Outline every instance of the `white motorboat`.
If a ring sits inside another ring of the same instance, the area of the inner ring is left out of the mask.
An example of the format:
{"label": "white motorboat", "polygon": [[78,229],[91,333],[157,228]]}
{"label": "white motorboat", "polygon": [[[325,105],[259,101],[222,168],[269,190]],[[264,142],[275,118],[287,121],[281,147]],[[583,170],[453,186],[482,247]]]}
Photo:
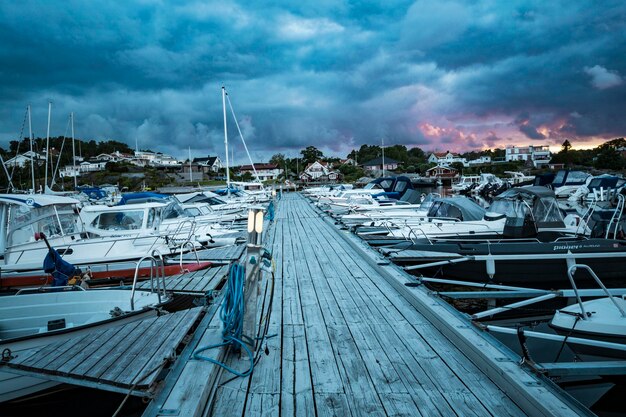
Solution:
{"label": "white motorboat", "polygon": [[2,194],[0,198],[0,248],[2,275],[3,282],[10,272],[38,271],[42,269],[42,263],[49,250],[44,242],[35,240],[35,234],[41,232],[47,236],[49,242],[62,255],[64,260],[77,266],[86,265],[93,263],[137,260],[156,250],[163,254],[169,253],[170,249],[162,238],[153,236],[127,238],[95,237],[89,236],[78,214],[78,200],[66,197],[47,195],[24,195]]}
{"label": "white motorboat", "polygon": [[171,246],[175,247],[189,242],[195,246],[201,246],[208,247],[234,244],[239,234],[221,226],[215,221],[213,217],[205,218],[203,216],[193,217],[188,216],[176,201],[166,201],[160,202],[150,202],[112,206],[113,207],[99,205],[87,206],[81,212],[81,217],[85,223],[85,230],[91,234],[98,236],[143,238],[150,237],[161,237]]}
{"label": "white motorboat", "polygon": [[[568,276],[576,294],[577,302],[571,305],[556,311],[549,325],[560,333],[572,338],[579,338],[621,344],[626,346],[626,300],[622,297],[612,296],[592,269],[585,265],[572,265],[568,271]],[[605,292],[605,297],[584,301],[580,297],[573,278],[573,274],[576,269],[585,269],[595,280]],[[611,346],[600,343],[594,346],[593,343],[584,345],[572,343],[572,349],[577,353],[586,357],[611,357],[626,359],[626,349],[611,349]]]}
{"label": "white motorboat", "polygon": [[[105,329],[134,321],[157,316],[159,312],[158,308],[165,300],[160,294],[147,292],[136,292],[121,288],[111,289],[81,290],[75,287],[70,288],[66,287],[64,292],[57,288],[47,292],[24,292],[13,295],[0,297],[0,350],[11,356],[19,355],[24,351],[82,335],[95,330]],[[58,382],[10,373],[7,369],[0,372],[0,402],[11,400],[55,386]]]}

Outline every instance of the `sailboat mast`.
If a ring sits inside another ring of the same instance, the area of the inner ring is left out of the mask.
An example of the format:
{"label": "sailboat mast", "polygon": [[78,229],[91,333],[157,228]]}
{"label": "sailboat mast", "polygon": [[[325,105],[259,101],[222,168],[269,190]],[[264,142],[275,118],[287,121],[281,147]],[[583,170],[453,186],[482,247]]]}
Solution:
{"label": "sailboat mast", "polygon": [[35,191],[35,174],[34,165],[33,142],[32,124],[31,115],[31,107],[32,106],[28,105],[28,115],[29,131],[30,153],[31,170],[32,184],[32,192],[34,195]]}
{"label": "sailboat mast", "polygon": [[380,138],[381,148],[383,151],[383,178],[385,175],[385,138]]}
{"label": "sailboat mast", "polygon": [[74,113],[72,112],[70,113],[71,123],[72,144],[73,166],[73,172],[75,190],[77,187],[77,181],[76,160],[75,144],[74,125]]}
{"label": "sailboat mast", "polygon": [[189,152],[189,168],[190,178],[190,182],[193,182],[192,164],[192,161],[190,147],[188,148]]}
{"label": "sailboat mast", "polygon": [[226,91],[224,86],[222,86],[223,111],[224,125],[224,132],[225,140],[224,138],[225,147],[226,167],[227,189],[227,195],[230,196],[230,183],[229,164],[228,141],[227,129],[226,108]]}
{"label": "sailboat mast", "polygon": [[44,191],[43,191],[45,194],[45,188],[47,187],[48,171],[49,149],[50,124],[51,116],[51,111],[52,103],[53,102],[49,101],[48,112],[47,128],[46,145],[46,160],[45,165],[44,186]]}

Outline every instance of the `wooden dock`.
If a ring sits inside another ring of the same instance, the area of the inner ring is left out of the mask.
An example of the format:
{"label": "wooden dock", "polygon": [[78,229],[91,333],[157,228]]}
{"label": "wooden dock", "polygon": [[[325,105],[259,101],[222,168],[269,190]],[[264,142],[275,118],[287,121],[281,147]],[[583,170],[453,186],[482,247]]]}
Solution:
{"label": "wooden dock", "polygon": [[[178,294],[184,294],[202,296],[207,294],[219,287],[226,278],[229,272],[229,265],[221,265],[210,268],[192,272],[166,277],[165,282],[166,291]],[[152,285],[157,286],[148,280],[140,283],[136,286],[140,290],[150,290]]]}
{"label": "wooden dock", "polygon": [[[413,279],[346,231],[341,231],[298,194],[285,194],[278,204],[276,220],[266,235],[266,246],[272,251],[276,265],[274,298],[269,329],[270,336],[263,345],[261,357],[250,378],[237,378],[211,363],[189,359],[171,373],[162,392],[147,408],[145,416],[183,415],[188,416],[364,416],[509,416],[540,415],[577,416],[589,413],[550,382],[531,373],[488,335],[473,327],[456,311],[421,288],[408,288],[403,284]],[[203,331],[196,332],[196,347],[220,341],[220,323],[214,318]],[[234,369],[246,370],[248,360],[222,350],[215,350],[215,356]]]}
{"label": "wooden dock", "polygon": [[78,385],[139,396],[150,397],[162,370],[172,363],[181,344],[185,344],[184,339],[204,313],[202,307],[184,311],[95,331],[23,352],[9,361],[0,362],[7,371],[21,375],[36,377],[56,382]]}
{"label": "wooden dock", "polygon": [[[241,256],[245,249],[245,245],[230,245],[226,246],[202,250],[195,252],[187,253],[183,255],[183,261],[196,261],[196,257],[201,261],[210,261],[216,263],[227,263],[238,260]],[[175,257],[170,260],[171,263],[178,263],[180,258],[181,257]]]}

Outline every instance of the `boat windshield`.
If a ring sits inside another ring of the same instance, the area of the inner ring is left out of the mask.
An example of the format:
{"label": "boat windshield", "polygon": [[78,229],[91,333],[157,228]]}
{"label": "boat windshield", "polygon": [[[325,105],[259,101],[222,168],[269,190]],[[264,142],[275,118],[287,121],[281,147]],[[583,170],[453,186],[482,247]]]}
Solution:
{"label": "boat windshield", "polygon": [[383,188],[380,183],[372,184],[374,183],[369,183],[363,188],[366,189],[383,189]]}
{"label": "boat windshield", "polygon": [[125,210],[104,212],[100,214],[91,222],[90,226],[97,229],[104,230],[136,230],[142,228],[145,212],[142,208],[142,210]]}
{"label": "boat windshield", "polygon": [[187,207],[189,208],[185,208],[184,210],[187,215],[191,217],[195,217],[201,215],[201,212],[199,208],[195,207]]}
{"label": "boat windshield", "polygon": [[495,199],[489,208],[490,212],[500,213],[512,218],[523,218],[532,211],[532,216],[538,227],[564,227],[563,217],[556,199],[550,197],[548,198],[543,198],[525,199],[521,198],[509,199]]}
{"label": "boat windshield", "polygon": [[181,217],[187,217],[183,209],[179,204],[175,203],[172,203],[163,209],[163,213],[162,217],[164,220],[167,219],[173,219]]}
{"label": "boat windshield", "polygon": [[9,246],[17,245],[35,241],[34,236],[36,232],[43,232],[46,236],[50,238],[63,235],[74,234],[80,232],[72,205],[67,205],[35,207],[31,207],[19,205],[11,205],[9,212],[8,231],[8,237],[7,241]]}

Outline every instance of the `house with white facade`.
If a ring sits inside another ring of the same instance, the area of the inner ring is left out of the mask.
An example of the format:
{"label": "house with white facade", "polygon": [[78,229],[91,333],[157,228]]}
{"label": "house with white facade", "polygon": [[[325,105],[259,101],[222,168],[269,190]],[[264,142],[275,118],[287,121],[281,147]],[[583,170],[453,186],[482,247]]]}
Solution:
{"label": "house with white facade", "polygon": [[283,169],[279,168],[279,166],[275,164],[265,163],[254,164],[254,170],[252,165],[244,165],[239,167],[239,171],[242,175],[247,172],[251,174],[254,179],[254,171],[255,169],[258,176],[261,181],[276,180],[284,171]]}
{"label": "house with white facade", "polygon": [[308,182],[309,181],[327,181],[334,182],[340,180],[342,177],[340,172],[332,169],[329,163],[322,161],[314,161],[316,162],[307,165],[303,172],[300,173],[299,178],[302,181]]}
{"label": "house with white facade", "polygon": [[474,166],[481,165],[490,164],[492,161],[490,156],[480,156],[479,158],[472,160],[468,161],[466,166]]}
{"label": "house with white facade", "polygon": [[27,163],[30,164],[31,158],[31,154],[34,164],[40,165],[45,163],[45,155],[42,155],[35,152],[28,151],[5,161],[5,166],[10,167],[18,167],[22,168],[26,166]]}
{"label": "house with white facade", "polygon": [[192,165],[196,165],[200,166],[204,168],[204,172],[210,171],[216,173],[223,167],[222,163],[218,156],[209,156],[201,158],[193,158]]}
{"label": "house with white facade", "polygon": [[453,163],[457,162],[463,164],[464,168],[465,167],[469,166],[467,160],[459,155],[460,154],[455,154],[449,151],[445,152],[434,152],[429,155],[428,160],[429,163],[433,163],[437,165],[444,166],[449,166]]}
{"label": "house with white facade", "polygon": [[505,161],[509,162],[512,161],[530,161],[535,168],[543,167],[550,163],[551,157],[551,153],[548,145],[531,145],[524,147],[518,147],[514,145],[507,145],[505,152]]}
{"label": "house with white facade", "polygon": [[306,166],[304,170],[301,174],[306,174],[309,179],[315,180],[323,176],[327,176],[331,170],[327,162],[321,161],[316,161],[311,163]]}

